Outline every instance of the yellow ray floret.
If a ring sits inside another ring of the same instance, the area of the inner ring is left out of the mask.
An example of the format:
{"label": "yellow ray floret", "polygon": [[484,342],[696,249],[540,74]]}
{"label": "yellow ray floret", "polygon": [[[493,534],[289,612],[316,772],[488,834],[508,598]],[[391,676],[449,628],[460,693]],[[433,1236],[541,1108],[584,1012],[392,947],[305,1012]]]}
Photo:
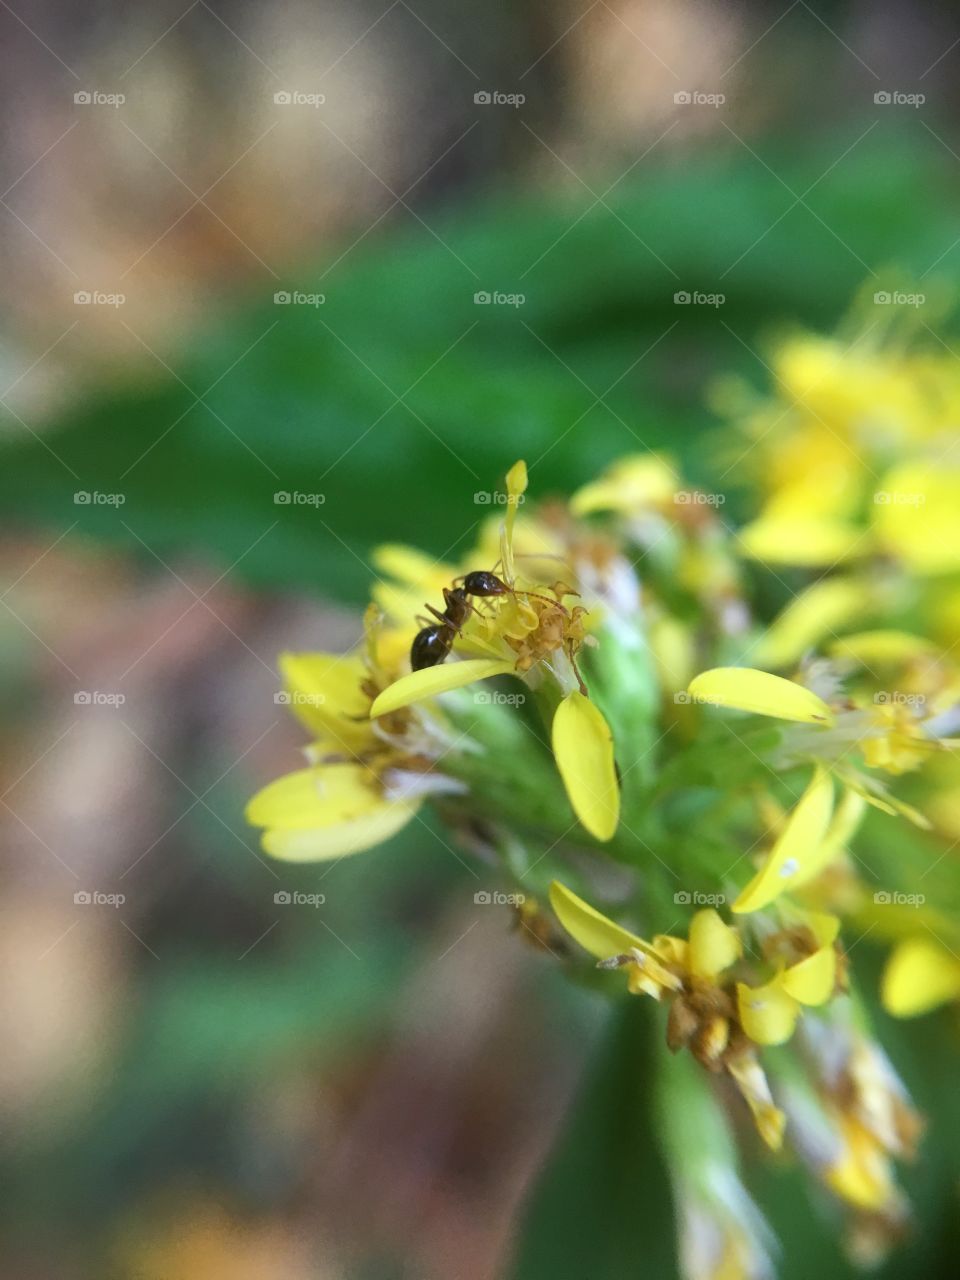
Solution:
{"label": "yellow ray floret", "polygon": [[251,825],[266,828],[261,841],[264,850],[278,859],[297,862],[329,860],[365,850],[385,841],[409,822],[417,809],[419,803],[385,798],[368,769],[359,765],[343,763],[321,765],[293,772],[270,783],[254,796],[247,805],[246,818]]}
{"label": "yellow ray floret", "polygon": [[726,924],[715,909],[710,908],[699,911],[692,918],[688,933],[687,963],[690,971],[695,977],[713,981],[726,969],[732,965],[742,955],[742,941],[737,930]]}
{"label": "yellow ray floret", "polygon": [[386,715],[415,703],[450,691],[476,681],[514,671],[514,663],[506,660],[486,658],[477,658],[453,662],[449,662],[411,672],[401,677],[379,694],[370,707],[370,719]]}
{"label": "yellow ray floret", "polygon": [[740,533],[740,545],[744,555],[765,563],[816,568],[833,566],[870,550],[870,541],[867,533],[843,522],[820,517],[766,515],[743,528]]}
{"label": "yellow ray floret", "polygon": [[562,926],[581,946],[598,960],[604,960],[633,949],[653,953],[653,949],[639,937],[610,920],[557,880],[551,884],[549,893],[551,905]]}
{"label": "yellow ray floret", "polygon": [[695,700],[715,705],[792,721],[821,724],[831,724],[833,717],[830,708],[817,694],[795,682],[757,669],[734,667],[720,667],[701,673],[689,684],[688,693]]}
{"label": "yellow ray floret", "polygon": [[820,850],[827,834],[833,807],[833,783],[828,773],[818,765],[809,785],[788,819],[762,867],[733,903],[732,910],[741,913],[755,911],[767,905],[792,886],[797,877],[806,878],[803,874],[812,858],[820,870]]}
{"label": "yellow ray floret", "polygon": [[947,1002],[960,998],[960,958],[932,939],[914,938],[905,941],[896,948],[887,964],[882,983],[882,1001],[888,1012],[897,1017],[913,1017],[926,1013]]}
{"label": "yellow ray floret", "polygon": [[598,840],[607,841],[615,834],[619,820],[620,794],[616,776],[612,733],[604,717],[595,704],[575,689],[559,705],[554,716],[552,728],[552,746],[558,768],[573,809],[583,826]]}

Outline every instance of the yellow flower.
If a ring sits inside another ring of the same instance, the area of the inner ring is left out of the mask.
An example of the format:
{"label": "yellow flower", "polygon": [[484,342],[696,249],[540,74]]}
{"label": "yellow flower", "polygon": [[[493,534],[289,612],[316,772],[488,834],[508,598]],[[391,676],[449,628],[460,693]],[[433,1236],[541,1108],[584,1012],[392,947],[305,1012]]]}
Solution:
{"label": "yellow flower", "polygon": [[917,768],[939,749],[940,743],[925,732],[922,713],[913,705],[900,700],[876,704],[872,710],[872,732],[864,736],[861,745],[864,761],[868,766],[881,769],[892,774],[900,774]]}
{"label": "yellow flower", "polygon": [[859,632],[836,639],[828,648],[832,657],[850,659],[867,667],[905,666],[909,664],[935,660],[938,648],[929,639],[890,628]]}
{"label": "yellow flower", "polygon": [[301,862],[333,859],[371,848],[395,834],[415,816],[425,792],[450,786],[450,780],[423,771],[449,744],[440,726],[427,724],[410,713],[401,713],[375,726],[367,715],[372,700],[390,679],[406,646],[399,648],[395,634],[376,624],[374,606],[368,614],[366,649],[350,655],[315,653],[282,655],[280,665],[286,688],[286,702],[313,738],[305,753],[312,764],[269,783],[247,803],[246,818],[252,825],[266,829],[261,839],[263,850],[278,859]]}
{"label": "yellow flower", "polygon": [[678,476],[671,462],[661,455],[651,453],[625,456],[609,467],[601,477],[578,490],[571,499],[570,507],[572,514],[580,516],[600,511],[614,511],[630,516],[639,516],[651,510],[662,510],[673,504],[678,488]]}
{"label": "yellow flower", "polygon": [[798,916],[797,925],[772,937],[768,942],[769,951],[775,955],[778,949],[790,959],[768,983],[754,988],[740,982],[737,988],[738,1009],[741,1025],[746,1033],[755,1043],[767,1045],[782,1044],[792,1036],[803,1006],[815,1007],[826,1003],[834,993],[837,973],[837,957],[834,945],[839,929],[839,921],[833,916],[811,913]]}
{"label": "yellow flower", "polygon": [[[725,923],[713,908],[697,911],[691,919],[687,939],[658,934],[649,943],[613,922],[557,881],[551,885],[550,902],[563,928],[606,969],[624,969],[631,994],[646,994],[670,1004],[666,1035],[668,1047],[675,1052],[686,1046],[700,1064],[712,1071],[727,1071],[748,1103],[764,1141],[775,1150],[782,1144],[784,1117],[772,1102],[768,1084],[750,1041],[755,1037],[740,1015],[732,981],[727,973],[742,956],[742,942],[738,931]],[[813,994],[815,979],[800,972],[808,957],[799,954],[792,967],[796,989],[809,1000]],[[762,1009],[750,1010],[751,1027],[762,1036],[755,1043],[780,1043],[768,1037],[768,1023]],[[796,1006],[798,996],[786,996]]]}
{"label": "yellow flower", "polygon": [[883,548],[914,574],[933,575],[954,572],[960,567],[960,469],[937,461],[905,461],[887,473],[878,487],[874,504],[874,525],[877,537]]}
{"label": "yellow flower", "polygon": [[894,1198],[895,1188],[891,1166],[879,1142],[865,1127],[848,1116],[837,1114],[835,1118],[836,1133],[839,1140],[839,1152],[832,1163],[823,1171],[823,1181],[835,1194],[855,1207],[864,1210],[879,1210]]}
{"label": "yellow flower", "polygon": [[805,1045],[812,1082],[792,1074],[782,1094],[795,1146],[825,1186],[854,1213],[849,1240],[852,1253],[865,1265],[879,1262],[906,1222],[906,1203],[895,1182],[893,1158],[912,1158],[923,1126],[889,1060],[876,1043],[840,1018],[830,1022],[812,1019]]}
{"label": "yellow flower", "polygon": [[777,762],[782,765],[809,759],[822,764],[850,788],[859,792],[870,804],[886,812],[904,815],[919,826],[928,827],[929,821],[910,806],[892,796],[883,784],[845,760],[853,749],[858,749],[867,765],[895,774],[917,766],[929,754],[953,744],[928,732],[924,702],[893,701],[889,706],[878,699],[865,706],[848,700],[832,708],[819,695],[799,683],[756,669],[730,667],[712,669],[697,676],[688,687],[691,700],[814,726],[811,732],[802,728],[786,732]]}
{"label": "yellow flower", "polygon": [[866,534],[854,526],[825,516],[789,514],[785,515],[764,515],[742,528],[739,535],[740,550],[748,557],[769,564],[797,566],[811,568],[828,568],[867,553],[871,548]]}
{"label": "yellow flower", "polygon": [[490,611],[475,611],[464,627],[454,647],[478,656],[447,662],[401,675],[375,698],[369,713],[375,719],[482,679],[511,674],[525,678],[533,689],[551,682],[561,695],[553,713],[551,739],[558,768],[574,812],[585,829],[598,841],[611,840],[618,826],[620,802],[611,730],[599,709],[590,700],[575,660],[583,640],[586,609],[564,605],[564,598],[575,594],[565,583],[528,583],[516,575],[514,532],[518,507],[527,486],[526,466],[521,460],[507,475],[507,508],[501,536],[501,559],[508,592],[487,601]]}
{"label": "yellow flower", "polygon": [[882,982],[882,1001],[887,1011],[896,1017],[907,1018],[924,1014],[943,1004],[960,998],[960,957],[932,939],[919,937],[906,940],[897,946],[887,963]]}

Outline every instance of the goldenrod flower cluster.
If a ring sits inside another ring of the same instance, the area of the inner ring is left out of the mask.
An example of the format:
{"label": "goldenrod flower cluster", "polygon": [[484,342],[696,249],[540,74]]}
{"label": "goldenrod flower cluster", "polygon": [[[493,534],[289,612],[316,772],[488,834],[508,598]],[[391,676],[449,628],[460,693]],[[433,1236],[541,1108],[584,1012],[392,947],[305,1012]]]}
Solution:
{"label": "goldenrod flower cluster", "polygon": [[[454,837],[497,862],[504,889],[519,896],[522,930],[610,996],[648,996],[663,1009],[658,1122],[677,1197],[683,1267],[691,1279],[769,1275],[774,1243],[738,1178],[736,1133],[751,1119],[765,1147],[793,1154],[846,1215],[849,1253],[865,1265],[879,1260],[909,1226],[909,1207],[897,1184],[896,1162],[915,1156],[923,1125],[875,1035],[876,1008],[906,1018],[960,997],[960,884],[954,851],[960,832],[960,434],[960,366],[947,354],[865,337],[849,343],[801,334],[775,352],[769,398],[725,397],[738,418],[725,443],[747,490],[748,523],[732,527],[722,494],[687,487],[667,455],[628,455],[563,502],[529,505],[527,466],[510,468],[498,515],[483,522],[476,545],[454,564],[400,546],[380,547],[364,648],[353,654],[285,654],[280,663],[292,708],[310,736],[306,766],[268,785],[248,806],[269,855],[292,861],[330,860],[374,847],[435,805]],[[410,662],[413,638],[437,616],[417,617],[481,569],[498,584],[495,594],[466,594],[465,619],[447,627],[450,651],[426,666]],[[858,974],[856,945],[868,934],[889,952],[879,994]]]}

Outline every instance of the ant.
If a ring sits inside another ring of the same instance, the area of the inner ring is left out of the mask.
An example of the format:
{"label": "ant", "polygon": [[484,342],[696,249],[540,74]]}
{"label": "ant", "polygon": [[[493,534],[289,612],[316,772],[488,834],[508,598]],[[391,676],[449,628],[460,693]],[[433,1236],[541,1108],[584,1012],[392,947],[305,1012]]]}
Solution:
{"label": "ant", "polygon": [[[490,571],[473,571],[455,580],[452,588],[443,588],[445,608],[442,613],[428,604],[427,608],[437,621],[419,631],[412,642],[410,660],[413,672],[442,663],[451,652],[453,643],[474,608],[468,597],[489,598],[518,593],[510,586]],[[555,604],[549,597],[528,592],[520,593]]]}

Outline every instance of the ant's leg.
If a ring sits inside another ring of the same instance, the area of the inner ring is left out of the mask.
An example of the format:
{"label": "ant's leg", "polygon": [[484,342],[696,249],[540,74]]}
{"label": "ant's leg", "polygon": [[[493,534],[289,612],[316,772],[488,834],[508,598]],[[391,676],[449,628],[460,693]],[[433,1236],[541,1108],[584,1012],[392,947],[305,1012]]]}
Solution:
{"label": "ant's leg", "polygon": [[568,656],[577,679],[580,693],[585,696],[589,696],[587,688],[584,682],[576,661],[572,644],[570,644],[568,651]]}
{"label": "ant's leg", "polygon": [[563,604],[561,600],[556,599],[534,592],[519,589],[513,591],[513,594],[519,594],[524,596],[541,600],[555,607],[558,607],[565,615],[569,612]]}

